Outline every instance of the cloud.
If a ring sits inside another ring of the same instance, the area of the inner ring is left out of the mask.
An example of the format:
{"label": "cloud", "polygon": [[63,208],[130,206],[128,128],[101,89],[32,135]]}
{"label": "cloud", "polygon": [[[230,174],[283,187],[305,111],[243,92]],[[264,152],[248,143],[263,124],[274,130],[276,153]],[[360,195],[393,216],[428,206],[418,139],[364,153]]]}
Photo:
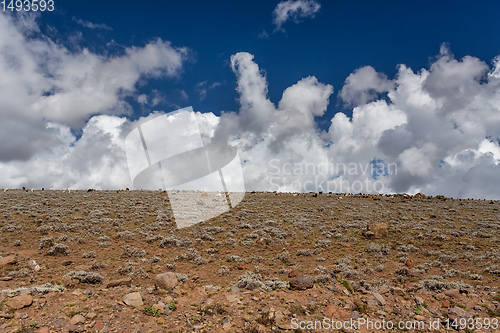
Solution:
{"label": "cloud", "polygon": [[350,74],[346,80],[344,86],[339,95],[346,105],[351,106],[358,106],[374,100],[379,94],[388,92],[393,86],[393,82],[387,79],[386,75],[376,72],[374,68],[370,66],[366,66],[355,70],[354,73]]}
{"label": "cloud", "polygon": [[296,23],[300,22],[303,18],[313,18],[320,9],[321,5],[317,1],[313,0],[289,0],[278,3],[273,12],[273,23],[276,27],[276,30],[283,30],[282,26],[290,19]]}
{"label": "cloud", "polygon": [[109,30],[113,30],[113,29],[105,24],[97,24],[87,21],[80,19],[73,18],[73,21],[82,26],[91,29],[98,29]]}
{"label": "cloud", "polygon": [[2,91],[0,98],[0,115],[2,119],[0,130],[2,140],[0,144],[0,161],[27,160],[38,151],[52,147],[60,141],[50,123],[68,126],[78,132],[84,126],[89,118],[97,114],[131,114],[131,106],[123,99],[135,93],[136,84],[140,78],[155,77],[173,77],[179,75],[188,53],[187,49],[174,47],[168,42],[157,39],[141,47],[126,47],[124,54],[119,56],[105,56],[94,54],[86,49],[76,52],[72,52],[39,32],[29,20],[13,20],[5,15],[0,15],[0,69],[2,73],[0,84]]}
{"label": "cloud", "polygon": [[[499,179],[500,154],[500,57],[489,64],[470,55],[457,60],[447,47],[443,47],[428,68],[414,70],[403,64],[399,65],[397,74],[391,79],[369,66],[357,69],[347,79],[338,96],[352,108],[352,117],[340,112],[334,115],[327,129],[318,128],[318,119],[326,114],[334,89],[313,76],[305,77],[284,90],[279,102],[269,99],[267,77],[251,53],[241,52],[230,56],[231,69],[236,77],[240,108],[235,112],[223,112],[219,118],[208,112],[199,129],[212,141],[223,141],[237,146],[243,164],[246,190],[308,191],[388,193],[400,192],[467,197],[500,199]],[[120,56],[102,56],[83,50],[73,53],[45,36],[32,37],[37,27],[21,28],[9,18],[0,15],[0,87],[3,93],[0,97],[0,159],[1,187],[88,188],[118,188],[131,187],[124,149],[124,139],[133,127],[163,113],[158,110],[133,122],[126,114],[132,111],[126,99],[131,97],[141,104],[153,105],[161,96],[157,90],[138,94],[135,89],[138,79],[179,76],[189,51],[157,39],[142,47],[130,47]],[[199,83],[199,90],[215,88],[216,83]]]}
{"label": "cloud", "polygon": [[222,85],[224,83],[220,82],[214,82],[210,84],[208,84],[208,81],[201,81],[196,84],[195,88],[199,95],[200,101],[202,101],[206,98],[208,91],[218,87]]}

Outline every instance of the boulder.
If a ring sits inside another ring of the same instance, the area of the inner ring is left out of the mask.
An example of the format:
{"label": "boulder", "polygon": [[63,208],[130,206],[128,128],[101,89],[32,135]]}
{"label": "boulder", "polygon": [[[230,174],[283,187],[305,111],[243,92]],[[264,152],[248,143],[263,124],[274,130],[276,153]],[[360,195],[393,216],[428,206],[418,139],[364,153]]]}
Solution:
{"label": "boulder", "polygon": [[291,289],[301,290],[305,290],[313,287],[314,284],[312,279],[308,277],[301,277],[299,278],[294,278],[290,280],[290,285]]}
{"label": "boulder", "polygon": [[15,255],[8,255],[10,256],[2,257],[0,259],[0,266],[8,265],[12,265],[17,263],[17,256]]}
{"label": "boulder", "polygon": [[368,224],[368,231],[370,231],[374,233],[373,238],[374,238],[378,239],[388,235],[388,225],[384,223],[370,223],[372,224]]}
{"label": "boulder", "polygon": [[123,303],[124,303],[129,306],[135,307],[138,306],[142,306],[144,303],[141,295],[140,292],[135,292],[127,294],[122,298]]}
{"label": "boulder", "polygon": [[81,324],[85,322],[85,317],[79,314],[78,314],[74,316],[73,316],[70,321],[70,325],[76,325]]}
{"label": "boulder", "polygon": [[456,320],[460,320],[462,318],[468,319],[474,317],[474,314],[466,311],[461,308],[455,306],[455,307],[452,308],[448,310],[448,318],[452,321]]}
{"label": "boulder", "polygon": [[155,287],[160,288],[167,290],[171,290],[177,286],[178,282],[178,280],[176,274],[172,272],[168,272],[166,273],[158,274],[154,279]]}
{"label": "boulder", "polygon": [[131,286],[132,280],[131,278],[123,278],[125,279],[112,280],[107,283],[106,288],[113,288],[119,286],[126,286],[130,287]]}
{"label": "boulder", "polygon": [[13,309],[14,310],[18,310],[27,307],[31,306],[33,300],[32,296],[28,295],[22,295],[14,297],[7,302],[7,306]]}

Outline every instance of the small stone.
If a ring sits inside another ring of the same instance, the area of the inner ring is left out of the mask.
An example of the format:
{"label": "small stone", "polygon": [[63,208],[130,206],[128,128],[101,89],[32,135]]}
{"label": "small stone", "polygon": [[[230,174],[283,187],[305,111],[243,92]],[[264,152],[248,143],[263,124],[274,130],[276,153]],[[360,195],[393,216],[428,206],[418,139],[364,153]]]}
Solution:
{"label": "small stone", "polygon": [[124,303],[129,306],[135,307],[136,306],[142,306],[143,304],[142,296],[141,296],[140,292],[135,292],[125,295],[122,299],[123,303]]}
{"label": "small stone", "polygon": [[458,307],[454,307],[448,310],[448,318],[453,321],[462,318],[467,318],[465,319],[473,318],[473,314],[466,311]]}
{"label": "small stone", "polygon": [[406,266],[412,268],[413,266],[413,265],[412,261],[409,257],[405,264]]}
{"label": "small stone", "polygon": [[2,312],[0,312],[0,318],[10,319],[14,317],[14,314],[10,313]]}
{"label": "small stone", "polygon": [[443,293],[447,296],[452,297],[456,299],[460,299],[461,297],[460,291],[457,289],[450,289],[452,290],[447,290]]}
{"label": "small stone", "polygon": [[415,296],[415,303],[418,305],[420,305],[424,303],[424,301],[421,297]]}
{"label": "small stone", "polygon": [[39,265],[34,259],[32,259],[28,261],[28,267],[29,265],[31,269],[35,271],[39,271],[40,270],[40,266]]}
{"label": "small stone", "polygon": [[373,238],[381,238],[388,235],[388,225],[384,223],[370,223],[372,224],[368,224],[368,230],[371,231],[375,234]]}
{"label": "small stone", "polygon": [[248,265],[242,262],[239,262],[237,265],[237,269],[240,270],[246,270],[248,269]]}
{"label": "small stone", "polygon": [[130,287],[132,282],[132,279],[130,278],[123,278],[125,279],[112,280],[107,283],[106,288],[111,288],[119,286],[126,286]]}
{"label": "small stone", "polygon": [[313,288],[314,284],[312,279],[308,277],[302,277],[298,278],[294,278],[290,280],[290,288],[293,289],[300,290],[304,290],[308,289]]}
{"label": "small stone", "polygon": [[379,305],[383,306],[387,303],[386,302],[383,296],[382,296],[378,293],[376,292],[374,292],[372,293]]}
{"label": "small stone", "polygon": [[234,285],[230,287],[230,292],[235,294],[238,293],[239,293],[239,288],[235,285]]}
{"label": "small stone", "polygon": [[95,312],[91,312],[87,314],[86,317],[87,318],[91,320],[95,318],[97,315]]}
{"label": "small stone", "polygon": [[293,270],[289,272],[288,277],[291,278],[297,277],[300,276],[300,272],[296,270]]}
{"label": "small stone", "polygon": [[77,325],[85,322],[85,317],[79,314],[73,316],[70,321],[70,325]]}
{"label": "small stone", "polygon": [[50,331],[49,332],[49,327],[45,326],[41,327],[37,330],[37,333],[49,333]]}
{"label": "small stone", "polygon": [[158,302],[158,303],[153,305],[152,308],[153,309],[158,310],[159,313],[164,313],[166,309],[166,305],[162,302]]}
{"label": "small stone", "polygon": [[359,315],[357,311],[352,311],[354,312],[351,312],[350,318],[354,320],[357,320],[359,317]]}
{"label": "small stone", "polygon": [[12,265],[17,263],[17,256],[15,255],[8,255],[10,256],[2,257],[0,259],[0,266],[8,265]]}
{"label": "small stone", "polygon": [[33,300],[32,296],[28,295],[20,295],[22,296],[17,296],[13,298],[8,301],[7,305],[14,310],[18,310],[27,307],[31,306]]}
{"label": "small stone", "polygon": [[28,315],[26,314],[22,314],[21,316],[20,314],[20,319],[27,319],[28,317]]}
{"label": "small stone", "polygon": [[426,321],[426,317],[425,317],[421,315],[415,315],[414,319],[419,321],[424,322]]}
{"label": "small stone", "polygon": [[64,276],[63,279],[63,283],[65,287],[69,288],[73,288],[80,283],[80,281],[69,276]]}
{"label": "small stone", "polygon": [[172,272],[169,272],[165,273],[159,274],[154,278],[154,282],[156,286],[156,287],[161,288],[167,290],[171,290],[177,286],[178,282],[178,280],[176,274]]}
{"label": "small stone", "polygon": [[394,287],[396,288],[393,288],[393,294],[397,296],[404,296],[405,293],[404,290],[398,287]]}
{"label": "small stone", "polygon": [[80,330],[78,326],[74,325],[70,325],[68,328],[68,333],[76,333],[80,332]]}

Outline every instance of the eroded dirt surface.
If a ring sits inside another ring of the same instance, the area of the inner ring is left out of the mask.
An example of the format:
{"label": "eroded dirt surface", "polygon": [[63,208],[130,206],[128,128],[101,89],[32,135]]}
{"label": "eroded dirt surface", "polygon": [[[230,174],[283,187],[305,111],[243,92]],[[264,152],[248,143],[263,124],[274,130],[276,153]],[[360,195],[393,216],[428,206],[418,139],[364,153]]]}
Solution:
{"label": "eroded dirt surface", "polygon": [[[314,324],[319,331],[329,331],[328,324],[352,319],[375,323],[424,322],[425,326],[412,331],[452,331],[453,320],[457,319],[458,331],[466,331],[464,320],[474,332],[498,332],[500,310],[499,277],[500,247],[500,203],[496,201],[456,200],[442,197],[408,196],[377,196],[330,194],[299,194],[248,193],[237,208],[204,223],[178,231],[166,195],[158,191],[35,191],[9,190],[0,194],[0,332],[263,332],[292,330],[301,324],[305,331]],[[394,331],[365,325],[358,328],[358,332]],[[343,331],[353,331],[344,325]]]}

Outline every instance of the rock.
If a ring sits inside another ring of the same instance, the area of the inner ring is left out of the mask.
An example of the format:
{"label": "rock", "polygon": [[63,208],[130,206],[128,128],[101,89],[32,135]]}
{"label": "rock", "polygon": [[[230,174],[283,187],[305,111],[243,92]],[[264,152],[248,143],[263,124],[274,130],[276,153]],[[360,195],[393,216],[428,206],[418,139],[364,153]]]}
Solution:
{"label": "rock", "polygon": [[80,330],[78,326],[74,325],[70,325],[68,328],[68,333],[76,333],[80,332]]}
{"label": "rock", "polygon": [[279,323],[280,322],[282,321],[285,316],[284,316],[283,312],[282,312],[278,310],[278,311],[275,312],[275,322]]}
{"label": "rock", "polygon": [[421,315],[415,315],[414,319],[422,322],[426,322],[427,319],[425,319],[427,318]]}
{"label": "rock", "polygon": [[119,286],[126,286],[130,287],[132,283],[132,279],[130,278],[123,278],[125,279],[112,280],[107,283],[106,288],[113,288]]}
{"label": "rock", "polygon": [[159,313],[164,313],[166,310],[166,305],[162,302],[158,302],[158,303],[153,305],[152,308],[153,309],[158,310]]}
{"label": "rock", "polygon": [[376,235],[373,231],[368,231],[370,230],[366,231],[362,234],[367,238],[375,238],[375,234]]}
{"label": "rock", "polygon": [[474,314],[467,312],[464,310],[458,307],[454,307],[448,310],[448,317],[451,321],[458,320],[461,318],[467,318],[465,319],[473,318]]}
{"label": "rock", "polygon": [[289,272],[288,277],[291,278],[297,277],[300,276],[300,272],[296,270],[291,270],[293,271]]}
{"label": "rock", "polygon": [[13,310],[17,310],[21,309],[25,307],[29,307],[33,303],[33,299],[32,296],[28,295],[20,295],[22,296],[17,296],[11,299],[7,302],[7,306],[13,309]]}
{"label": "rock", "polygon": [[228,302],[232,303],[236,303],[240,302],[240,300],[239,296],[232,294],[226,294],[225,296]]}
{"label": "rock", "polygon": [[63,283],[66,288],[73,288],[81,282],[77,279],[73,278],[69,276],[64,276],[63,279]]}
{"label": "rock", "polygon": [[0,281],[9,281],[13,279],[14,278],[10,276],[6,276],[4,277],[0,277]]}
{"label": "rock", "polygon": [[239,293],[239,288],[235,285],[234,285],[230,287],[230,292],[235,294],[238,293]]}
{"label": "rock", "polygon": [[387,303],[386,302],[383,296],[376,292],[374,292],[372,293],[379,305],[383,306]]}
{"label": "rock", "polygon": [[76,325],[81,324],[85,322],[85,317],[79,314],[78,314],[74,316],[73,316],[70,321],[70,325]]}
{"label": "rock", "polygon": [[423,304],[424,302],[424,301],[421,297],[415,296],[415,298],[414,299],[416,304],[419,305]]}
{"label": "rock", "polygon": [[222,329],[225,331],[227,331],[231,329],[232,325],[230,322],[227,322],[223,324]]}
{"label": "rock", "polygon": [[278,324],[278,328],[282,330],[292,330],[291,320],[290,322],[290,320],[286,320],[283,322]]}
{"label": "rock", "polygon": [[351,312],[350,318],[354,320],[357,320],[359,317],[359,313],[356,311],[352,311],[354,312]]}
{"label": "rock", "polygon": [[33,259],[32,259],[28,261],[28,265],[31,269],[35,271],[39,271],[40,269],[40,267],[38,263]]}
{"label": "rock", "polygon": [[125,295],[122,299],[123,303],[124,303],[129,306],[135,307],[136,306],[142,306],[143,304],[142,296],[141,296],[140,292],[135,292]]}
{"label": "rock", "polygon": [[2,312],[0,312],[0,318],[10,319],[14,317],[14,314],[10,313]]}
{"label": "rock", "polygon": [[388,235],[388,225],[384,223],[370,223],[372,224],[368,224],[368,230],[373,232],[375,235],[374,234],[373,238],[381,238]]}
{"label": "rock", "polygon": [[411,268],[412,266],[413,268],[413,264],[411,259],[409,257],[405,264],[406,266]]}
{"label": "rock", "polygon": [[15,255],[11,255],[4,257],[0,258],[0,266],[8,265],[12,265],[17,263],[17,256]]}
{"label": "rock", "polygon": [[178,282],[178,280],[176,274],[172,272],[168,272],[166,273],[158,274],[154,279],[155,287],[160,288],[167,290],[171,290],[177,286]]}
{"label": "rock", "polygon": [[87,318],[91,320],[95,318],[97,315],[95,312],[91,312],[87,314],[86,317]]}
{"label": "rock", "polygon": [[50,333],[49,328],[50,327],[44,326],[42,327],[41,327],[35,332],[40,333]]}
{"label": "rock", "polygon": [[242,262],[239,262],[237,265],[237,269],[240,270],[246,270],[248,269],[248,265]]}
{"label": "rock", "polygon": [[405,294],[404,290],[398,287],[394,287],[396,288],[393,288],[393,294],[397,296],[404,296]]}
{"label": "rock", "polygon": [[305,290],[311,288],[313,288],[314,284],[312,279],[308,277],[302,277],[298,278],[294,278],[290,280],[290,288],[292,289],[301,290]]}
{"label": "rock", "polygon": [[461,297],[460,291],[457,289],[450,289],[452,290],[447,290],[443,293],[447,296],[452,297],[456,299],[460,299]]}

